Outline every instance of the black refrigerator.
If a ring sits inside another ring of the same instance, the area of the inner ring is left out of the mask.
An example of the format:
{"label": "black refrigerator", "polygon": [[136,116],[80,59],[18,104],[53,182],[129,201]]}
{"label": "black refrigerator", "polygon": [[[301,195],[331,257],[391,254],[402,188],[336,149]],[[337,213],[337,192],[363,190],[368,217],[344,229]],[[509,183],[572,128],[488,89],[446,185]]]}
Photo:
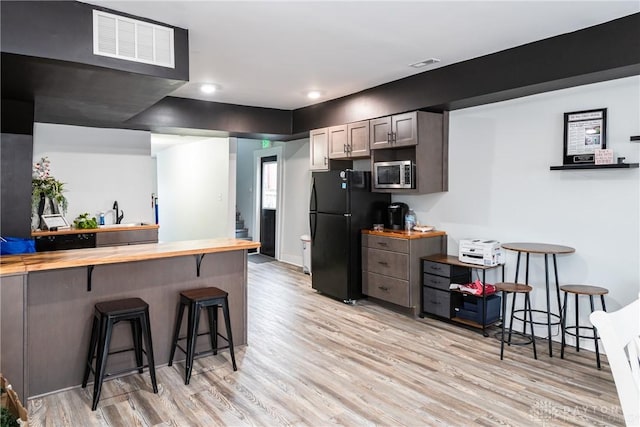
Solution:
{"label": "black refrigerator", "polygon": [[310,205],[311,263],[312,288],[328,296],[348,302],[352,302],[362,297],[361,274],[361,229],[371,229],[374,222],[383,223],[382,215],[391,200],[390,194],[371,193],[371,172],[344,170],[335,170],[326,172],[313,172]]}

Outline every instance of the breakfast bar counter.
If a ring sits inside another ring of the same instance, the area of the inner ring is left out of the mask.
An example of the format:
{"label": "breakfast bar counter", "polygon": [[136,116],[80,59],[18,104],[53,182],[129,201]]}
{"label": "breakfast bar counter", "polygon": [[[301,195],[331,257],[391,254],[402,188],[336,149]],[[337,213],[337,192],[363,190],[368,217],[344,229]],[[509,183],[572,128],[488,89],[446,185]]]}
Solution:
{"label": "breakfast bar counter", "polygon": [[[260,243],[233,239],[199,240],[45,252],[0,257],[2,333],[0,337],[0,368],[23,399],[66,388],[81,385],[95,303],[114,299],[138,297],[149,303],[154,353],[157,366],[168,363],[173,328],[180,292],[187,289],[215,286],[228,292],[232,329],[235,346],[247,344],[247,254],[249,249],[258,248]],[[109,358],[109,371],[132,365],[132,354],[122,353]],[[111,347],[115,349],[130,347],[130,334],[117,332]],[[202,339],[199,343],[205,348],[208,340]]]}

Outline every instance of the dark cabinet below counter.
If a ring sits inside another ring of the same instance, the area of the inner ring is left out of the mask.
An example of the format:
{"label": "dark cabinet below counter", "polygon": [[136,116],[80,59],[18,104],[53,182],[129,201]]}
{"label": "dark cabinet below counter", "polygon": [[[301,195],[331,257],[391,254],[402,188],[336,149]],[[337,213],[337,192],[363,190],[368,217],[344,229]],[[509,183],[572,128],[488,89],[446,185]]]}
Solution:
{"label": "dark cabinet below counter", "polygon": [[35,237],[35,245],[37,253],[38,252],[62,250],[75,249],[92,248],[96,247],[96,233],[79,233],[75,234],[53,235]]}

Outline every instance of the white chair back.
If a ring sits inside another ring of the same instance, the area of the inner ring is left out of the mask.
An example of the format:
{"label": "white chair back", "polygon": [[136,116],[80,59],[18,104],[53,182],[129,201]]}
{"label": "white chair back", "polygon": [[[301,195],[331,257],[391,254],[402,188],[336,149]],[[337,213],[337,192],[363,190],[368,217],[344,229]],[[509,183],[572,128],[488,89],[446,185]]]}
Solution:
{"label": "white chair back", "polygon": [[596,327],[604,347],[616,386],[625,421],[628,426],[640,426],[640,366],[639,362],[640,352],[640,299],[635,301],[619,310],[614,312],[595,311],[590,316],[591,323]]}

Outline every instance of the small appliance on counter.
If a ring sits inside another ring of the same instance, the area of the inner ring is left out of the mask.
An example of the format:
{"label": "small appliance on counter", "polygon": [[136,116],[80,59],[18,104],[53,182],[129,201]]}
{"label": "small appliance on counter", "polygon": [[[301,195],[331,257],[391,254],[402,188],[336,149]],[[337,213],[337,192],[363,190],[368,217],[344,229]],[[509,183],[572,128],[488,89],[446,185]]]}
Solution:
{"label": "small appliance on counter", "polygon": [[459,260],[466,263],[487,266],[495,266],[500,264],[504,264],[503,254],[500,242],[493,240],[471,239],[461,239],[459,246]]}
{"label": "small appliance on counter", "polygon": [[404,203],[399,202],[388,205],[387,210],[387,215],[385,223],[385,228],[391,230],[403,230],[405,225],[405,216],[408,211],[408,205]]}

